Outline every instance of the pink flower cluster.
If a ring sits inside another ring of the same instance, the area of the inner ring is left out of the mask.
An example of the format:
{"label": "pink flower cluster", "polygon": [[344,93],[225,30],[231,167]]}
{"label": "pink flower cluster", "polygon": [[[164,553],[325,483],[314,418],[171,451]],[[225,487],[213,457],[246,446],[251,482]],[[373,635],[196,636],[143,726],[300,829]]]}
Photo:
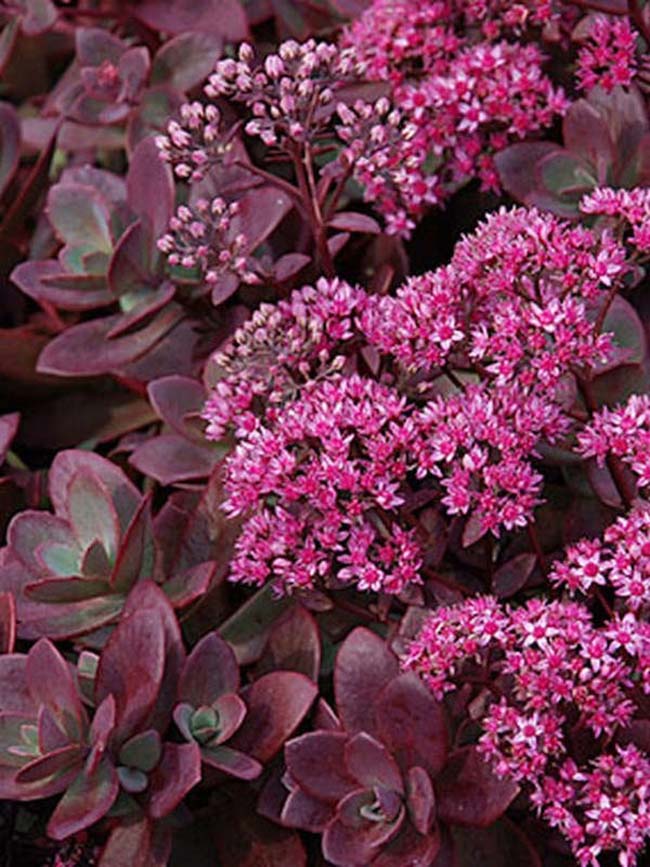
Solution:
{"label": "pink flower cluster", "polygon": [[471,538],[476,539],[488,531],[498,536],[501,527],[509,530],[526,525],[536,505],[541,502],[540,496],[543,478],[531,465],[537,443],[543,438],[553,442],[566,428],[567,423],[556,404],[533,395],[525,396],[517,387],[509,386],[494,389],[486,385],[477,385],[452,395],[432,400],[413,416],[417,434],[413,446],[417,478],[440,477],[444,495],[440,500],[450,515],[471,515],[478,527]]}
{"label": "pink flower cluster", "polygon": [[317,578],[332,587],[353,583],[360,589],[397,593],[419,580],[420,550],[411,531],[403,530],[393,516],[402,502],[399,490],[408,470],[405,454],[410,434],[403,398],[391,389],[353,374],[305,386],[300,397],[279,411],[273,427],[259,426],[237,445],[227,464],[225,487],[228,498],[224,506],[229,514],[246,517],[231,566],[231,580],[261,585],[270,579],[279,592],[313,587]]}
{"label": "pink flower cluster", "polygon": [[392,297],[372,299],[360,320],[367,338],[384,352],[392,353],[410,371],[425,371],[448,363],[454,358],[483,367],[486,376],[500,386],[515,382],[525,391],[543,392],[553,399],[560,380],[569,373],[606,358],[611,348],[610,337],[594,332],[592,309],[603,302],[606,290],[622,281],[627,269],[624,248],[607,234],[600,235],[581,227],[573,227],[551,215],[522,208],[491,214],[476,230],[458,243],[449,266],[410,280]]}
{"label": "pink flower cluster", "polygon": [[394,92],[396,104],[409,104],[420,99],[424,107],[419,120],[428,149],[440,164],[439,173],[450,192],[473,176],[479,177],[484,189],[500,190],[500,184],[491,156],[509,144],[551,124],[555,116],[564,112],[568,104],[562,92],[554,88],[549,79],[542,71],[543,55],[535,45],[501,42],[494,43],[482,42],[460,51],[450,62],[446,70],[430,75],[414,88],[407,86]]}
{"label": "pink flower cluster", "polygon": [[206,95],[213,98],[226,96],[251,108],[253,117],[244,128],[249,135],[259,137],[268,146],[308,140],[319,133],[327,125],[328,112],[323,110],[333,103],[335,90],[357,77],[361,69],[353,53],[326,42],[317,42],[313,39],[302,43],[289,40],[281,44],[276,54],[269,54],[262,63],[256,61],[253,48],[245,43],[240,46],[237,60],[230,58],[219,61],[205,89]]}
{"label": "pink flower cluster", "polygon": [[180,120],[170,120],[167,126],[167,134],[158,136],[156,142],[162,160],[172,165],[174,172],[178,178],[195,182],[201,180],[210,168],[226,159],[232,147],[232,135],[221,133],[221,113],[213,103],[206,106],[196,101],[182,105],[180,109]]}
{"label": "pink flower cluster", "polygon": [[[394,195],[382,199],[373,193],[367,194],[387,219],[392,230],[408,237],[414,218],[420,216],[426,205],[438,204],[468,179],[479,176],[484,189],[500,189],[492,155],[513,141],[551,124],[555,116],[564,112],[568,104],[560,90],[555,90],[542,70],[543,56],[536,46],[494,41],[504,27],[521,27],[528,21],[540,23],[550,20],[552,12],[548,4],[538,10],[519,4],[488,3],[420,2],[405,0],[397,3],[377,0],[343,34],[342,45],[360,58],[369,78],[388,81],[392,86],[391,102],[408,121],[407,152],[398,186],[408,190],[401,208],[396,207]],[[359,179],[367,188],[380,181],[388,156],[375,168],[376,156],[364,161]],[[356,144],[351,156],[364,154],[363,143],[367,138],[360,129],[346,133]],[[467,28],[468,22],[483,29]]]}
{"label": "pink flower cluster", "polygon": [[[440,608],[431,613],[405,655],[402,666],[420,674],[438,697],[469,679],[484,690],[479,747],[498,773],[523,785],[543,817],[566,836],[580,865],[597,865],[601,851],[618,851],[621,864],[633,865],[650,834],[650,786],[646,775],[650,759],[633,746],[623,748],[614,740],[617,732],[628,725],[638,709],[634,700],[635,672],[646,668],[650,660],[650,626],[630,614],[614,618],[601,627],[595,626],[587,608],[579,603],[533,600],[519,610],[502,605],[492,598],[477,598],[456,606]],[[580,741],[584,762],[578,766],[571,752]],[[650,681],[645,678],[641,688],[650,694]]]}
{"label": "pink flower cluster", "polygon": [[588,92],[597,86],[610,93],[617,86],[627,86],[631,84],[636,72],[636,59],[637,35],[627,17],[617,18],[601,15],[592,18],[586,41],[578,53],[576,75],[579,86]]}
{"label": "pink flower cluster", "polygon": [[595,457],[599,465],[603,465],[608,454],[618,457],[631,468],[636,477],[639,487],[647,487],[650,483],[650,395],[632,395],[625,404],[615,409],[603,408],[599,411],[578,435],[578,452],[584,457]]}
{"label": "pink flower cluster", "polygon": [[589,594],[592,588],[608,586],[612,588],[616,597],[630,610],[637,612],[650,604],[650,511],[644,504],[634,508],[626,515],[619,518],[604,531],[603,539],[582,540],[566,549],[564,560],[555,564],[549,578],[555,584],[566,587],[572,593]]}
{"label": "pink flower cluster", "polygon": [[233,426],[238,437],[245,437],[258,426],[258,417],[275,424],[279,409],[289,401],[296,398],[305,384],[331,375],[342,367],[345,358],[337,352],[355,333],[353,321],[366,302],[366,292],[337,279],[330,281],[321,278],[314,287],[308,286],[296,291],[276,305],[262,304],[249,321],[238,330],[228,344],[214,355],[212,361],[222,375],[205,406],[203,415],[208,423],[206,434],[210,439],[220,440]]}
{"label": "pink flower cluster", "polygon": [[199,271],[203,280],[212,287],[226,277],[250,284],[258,283],[260,279],[246,254],[248,242],[244,234],[238,231],[238,220],[239,206],[237,202],[228,204],[219,196],[210,201],[201,198],[192,206],[181,205],[170,221],[169,231],[156,242],[160,251],[166,254],[170,265]]}
{"label": "pink flower cluster", "polygon": [[418,125],[410,120],[410,111],[401,112],[393,107],[387,98],[382,97],[373,104],[357,101],[352,107],[339,102],[336,111],[342,123],[336,127],[336,132],[345,145],[330,171],[335,177],[350,172],[363,187],[365,200],[374,204],[386,220],[387,233],[408,237],[415,225],[412,216],[419,215],[428,207],[440,203],[442,194],[438,175],[427,172],[425,164],[429,153],[425,135]]}
{"label": "pink flower cluster", "polygon": [[642,254],[650,254],[650,189],[643,187],[636,187],[632,189],[615,189],[608,187],[601,187],[583,198],[580,204],[580,208],[583,213],[606,216],[614,219],[615,224],[622,221],[624,232],[631,232],[626,238],[627,243]]}

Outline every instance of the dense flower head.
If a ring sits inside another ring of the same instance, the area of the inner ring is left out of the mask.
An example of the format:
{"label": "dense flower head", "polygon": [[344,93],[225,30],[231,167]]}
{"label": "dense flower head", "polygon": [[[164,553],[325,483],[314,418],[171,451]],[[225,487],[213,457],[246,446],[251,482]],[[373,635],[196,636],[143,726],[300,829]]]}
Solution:
{"label": "dense flower head", "polygon": [[610,93],[617,86],[627,86],[631,84],[636,72],[636,54],[637,34],[627,17],[616,18],[598,14],[591,19],[587,39],[578,54],[576,76],[580,87],[588,92],[597,86]]}
{"label": "dense flower head", "polygon": [[636,187],[632,189],[616,189],[609,187],[599,187],[581,200],[580,207],[582,213],[600,215],[612,218],[615,224],[621,222],[624,230],[627,243],[642,254],[650,254],[650,189],[643,187]]}
{"label": "dense flower head", "polygon": [[[462,684],[468,673],[488,688],[495,698],[482,711],[479,748],[500,775],[524,785],[542,816],[565,835],[581,865],[597,865],[601,851],[619,851],[621,864],[633,865],[650,832],[647,775],[650,759],[634,746],[621,747],[614,739],[617,731],[629,724],[638,709],[633,699],[634,673],[648,663],[650,629],[632,613],[614,617],[602,627],[596,626],[587,607],[575,602],[532,600],[521,608],[506,607],[488,596],[432,611],[402,660],[404,668],[418,672],[438,697]],[[581,730],[591,732],[592,744],[585,763],[578,766],[569,753]],[[640,684],[646,694],[650,685],[645,677]]]}
{"label": "dense flower head", "polygon": [[311,39],[302,44],[289,39],[280,45],[277,53],[267,55],[262,62],[257,60],[253,49],[247,42],[240,46],[237,59],[229,58],[218,61],[205,89],[206,95],[212,98],[226,96],[251,108],[253,117],[244,128],[249,135],[259,137],[268,146],[291,140],[307,140],[319,131],[324,124],[323,109],[333,103],[335,90],[359,75],[361,67],[351,51],[343,51],[336,45]]}
{"label": "dense flower head", "polygon": [[601,236],[582,227],[574,227],[550,215],[531,209],[516,208],[491,214],[477,229],[458,242],[450,264],[434,272],[409,279],[394,297],[372,298],[360,320],[367,339],[383,351],[393,354],[410,371],[423,371],[443,365],[455,356],[481,365],[498,386],[516,382],[522,389],[542,391],[552,398],[563,376],[607,357],[611,348],[610,335],[595,333],[591,309],[604,299],[604,292],[622,279],[626,269],[624,249],[607,234]]}
{"label": "dense flower head", "polygon": [[542,70],[543,56],[537,46],[503,42],[492,43],[483,42],[467,47],[455,56],[446,70],[429,75],[416,89],[406,87],[396,93],[395,100],[398,105],[419,100],[424,107],[419,121],[429,150],[440,162],[444,183],[451,189],[471,177],[477,176],[485,189],[499,189],[499,181],[491,156],[512,141],[549,126],[556,115],[564,112],[568,104],[561,90],[556,89]]}
{"label": "dense flower head", "polygon": [[178,178],[195,182],[201,180],[211,167],[227,159],[232,147],[232,134],[221,132],[221,114],[217,106],[210,104],[206,106],[197,101],[181,105],[180,120],[173,119],[168,122],[166,134],[156,137],[156,143],[162,160],[170,164]]}
{"label": "dense flower head", "polygon": [[331,170],[336,176],[350,170],[363,187],[364,199],[375,204],[386,220],[388,233],[407,237],[416,225],[410,217],[421,215],[425,208],[441,201],[440,181],[437,175],[428,171],[426,163],[429,152],[425,135],[410,119],[409,114],[395,109],[387,98],[382,97],[373,104],[358,101],[352,106],[341,103],[336,107],[341,123],[336,128],[338,136],[345,144]]}
{"label": "dense flower head", "polygon": [[238,220],[239,206],[237,202],[227,203],[220,197],[216,197],[210,201],[201,197],[193,206],[181,205],[170,221],[169,232],[158,240],[158,248],[166,254],[170,265],[198,271],[207,285],[214,285],[227,276],[235,277],[239,281],[250,284],[260,283],[260,279],[254,269],[254,264],[246,255],[248,243],[246,236],[238,231]]}
{"label": "dense flower head", "polygon": [[359,588],[397,593],[410,583],[419,582],[420,550],[411,532],[403,530],[395,518],[403,501],[399,490],[407,471],[406,449],[411,432],[405,411],[405,399],[387,387],[355,375],[324,380],[304,387],[298,399],[278,411],[273,426],[259,426],[237,445],[227,464],[225,486],[227,499],[223,506],[230,515],[243,516],[245,521],[231,566],[231,580],[262,584],[271,579],[280,592],[296,587],[310,588],[318,578],[341,584],[355,583]]}
{"label": "dense flower head", "polygon": [[609,454],[620,458],[632,469],[640,488],[650,485],[650,397],[646,395],[632,395],[626,403],[615,409],[604,407],[596,413],[590,421],[578,435],[578,452],[584,457],[595,457],[599,465],[603,465]]}
{"label": "dense flower head", "polygon": [[645,505],[635,507],[626,515],[620,517],[604,531],[603,539],[582,540],[567,548],[563,560],[555,564],[550,580],[574,593],[588,594],[594,586],[610,586],[624,607],[636,612],[650,604],[650,510]]}
{"label": "dense flower head", "polygon": [[531,465],[536,445],[543,438],[553,441],[566,429],[566,422],[557,406],[534,395],[525,395],[516,387],[491,388],[485,385],[473,385],[461,392],[432,400],[414,415],[414,424],[418,432],[413,448],[417,477],[438,477],[445,492],[441,501],[450,515],[471,515],[478,523],[481,535],[489,530],[497,536],[502,527],[509,530],[526,525],[540,499],[543,478]]}
{"label": "dense flower head", "polygon": [[308,381],[323,378],[337,371],[345,359],[336,350],[355,335],[354,319],[366,302],[367,297],[364,291],[338,279],[328,280],[323,278],[313,286],[305,286],[277,304],[262,304],[249,320],[237,330],[228,344],[213,356],[213,362],[222,375],[207,402],[203,414],[208,424],[206,433],[209,439],[221,439],[232,424],[239,436],[245,436],[258,425],[257,415],[262,414],[270,421],[275,420],[279,409],[289,400],[299,395],[301,387]]}

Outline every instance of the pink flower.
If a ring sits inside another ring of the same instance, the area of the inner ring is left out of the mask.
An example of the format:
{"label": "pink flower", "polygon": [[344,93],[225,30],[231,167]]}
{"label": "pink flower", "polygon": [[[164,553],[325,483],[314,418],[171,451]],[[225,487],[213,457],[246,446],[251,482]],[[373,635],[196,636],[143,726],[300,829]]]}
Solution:
{"label": "pink flower", "polygon": [[637,35],[627,17],[616,18],[599,15],[593,17],[586,42],[578,53],[576,76],[580,87],[587,92],[597,86],[610,93],[617,86],[627,86],[631,84],[636,72],[636,57]]}

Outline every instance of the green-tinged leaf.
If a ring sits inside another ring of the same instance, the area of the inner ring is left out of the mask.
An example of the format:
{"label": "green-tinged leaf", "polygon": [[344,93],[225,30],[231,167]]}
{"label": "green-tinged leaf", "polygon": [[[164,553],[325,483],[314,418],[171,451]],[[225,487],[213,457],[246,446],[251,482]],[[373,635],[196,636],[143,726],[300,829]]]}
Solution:
{"label": "green-tinged leaf", "polygon": [[219,629],[221,636],[231,644],[240,665],[248,664],[256,660],[262,652],[270,626],[295,602],[289,597],[278,598],[270,584],[260,589],[229,618]]}

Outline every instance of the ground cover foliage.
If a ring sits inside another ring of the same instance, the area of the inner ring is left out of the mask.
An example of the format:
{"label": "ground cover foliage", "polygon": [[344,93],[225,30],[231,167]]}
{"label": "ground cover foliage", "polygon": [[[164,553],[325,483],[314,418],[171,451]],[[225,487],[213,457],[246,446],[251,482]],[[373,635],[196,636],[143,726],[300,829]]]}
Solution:
{"label": "ground cover foliage", "polygon": [[0,861],[8,867],[575,867],[644,865],[650,826],[650,386],[648,267],[650,255],[650,4],[637,0],[131,0],[8,0],[0,3],[0,839]]}

